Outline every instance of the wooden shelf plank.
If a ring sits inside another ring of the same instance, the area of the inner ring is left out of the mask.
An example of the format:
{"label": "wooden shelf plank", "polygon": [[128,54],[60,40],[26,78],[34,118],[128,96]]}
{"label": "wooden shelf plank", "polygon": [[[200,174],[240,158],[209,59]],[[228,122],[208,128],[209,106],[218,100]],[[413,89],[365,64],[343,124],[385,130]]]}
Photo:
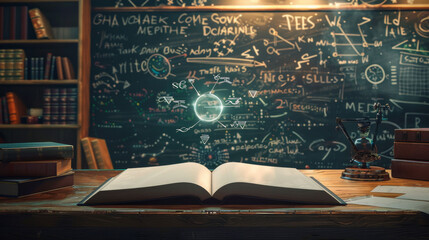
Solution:
{"label": "wooden shelf plank", "polygon": [[0,44],[11,44],[15,45],[22,44],[75,44],[79,43],[79,39],[29,39],[27,40],[0,40]]}
{"label": "wooden shelf plank", "polygon": [[76,124],[0,124],[0,129],[78,129],[80,126]]}
{"label": "wooden shelf plank", "polygon": [[74,79],[72,80],[0,80],[0,85],[61,85],[74,84],[78,84],[78,80]]}

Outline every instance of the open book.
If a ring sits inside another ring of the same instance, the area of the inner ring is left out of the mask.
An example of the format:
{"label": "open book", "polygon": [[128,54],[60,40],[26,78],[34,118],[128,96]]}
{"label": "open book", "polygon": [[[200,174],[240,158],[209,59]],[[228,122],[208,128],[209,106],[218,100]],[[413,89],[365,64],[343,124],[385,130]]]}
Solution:
{"label": "open book", "polygon": [[218,167],[212,172],[202,165],[197,163],[188,162],[178,164],[152,167],[134,168],[127,169],[115,177],[108,180],[79,203],[79,205],[110,204],[138,202],[183,196],[191,196],[199,198],[203,202],[210,199],[215,199],[221,201],[228,197],[234,196],[283,201],[312,204],[346,204],[342,200],[317,181],[306,176],[296,169],[292,168],[263,166],[236,162],[225,163]]}

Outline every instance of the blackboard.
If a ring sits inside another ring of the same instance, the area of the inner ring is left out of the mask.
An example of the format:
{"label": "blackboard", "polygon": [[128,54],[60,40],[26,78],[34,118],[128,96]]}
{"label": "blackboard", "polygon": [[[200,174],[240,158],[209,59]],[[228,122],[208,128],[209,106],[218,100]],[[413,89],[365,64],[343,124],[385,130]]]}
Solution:
{"label": "blackboard", "polygon": [[[238,161],[257,164],[303,168],[343,168],[349,164],[350,147],[342,133],[336,130],[335,118],[376,117],[372,107],[374,102],[391,105],[391,109],[385,111],[377,140],[379,153],[383,158],[374,165],[389,167],[393,152],[394,128],[429,127],[429,19],[429,11],[340,11],[267,12],[151,11],[109,11],[98,8],[93,11],[91,27],[91,136],[105,138],[116,168],[161,165],[189,161],[201,162],[211,169],[227,161]],[[357,138],[357,124],[345,124],[353,138]]]}

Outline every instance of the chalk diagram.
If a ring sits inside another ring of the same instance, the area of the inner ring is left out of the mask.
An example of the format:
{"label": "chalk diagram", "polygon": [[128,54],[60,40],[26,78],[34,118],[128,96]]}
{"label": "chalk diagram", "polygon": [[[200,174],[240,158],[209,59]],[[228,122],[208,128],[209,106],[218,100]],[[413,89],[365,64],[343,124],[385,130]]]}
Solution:
{"label": "chalk diagram", "polygon": [[[182,127],[176,130],[176,132],[187,132],[193,128],[201,122],[210,123],[216,122],[225,128],[227,127],[222,123],[219,120],[222,114],[224,108],[224,104],[220,98],[214,94],[215,87],[216,87],[221,79],[220,75],[216,75],[214,78],[216,81],[210,91],[205,93],[200,93],[194,85],[195,79],[188,79],[188,81],[192,86],[198,96],[193,104],[194,112],[199,121],[189,127]],[[201,140],[203,144],[207,143],[209,139],[208,134],[207,136],[203,135]]]}
{"label": "chalk diagram", "polygon": [[150,56],[147,62],[148,70],[149,74],[158,79],[165,79],[170,75],[171,71],[171,66],[169,60],[164,56],[160,54],[155,54]]}
{"label": "chalk diagram", "polygon": [[371,64],[373,65],[368,66],[365,71],[365,76],[366,80],[374,85],[377,85],[381,83],[385,80],[386,76],[386,74],[384,70],[380,65],[376,64]]}

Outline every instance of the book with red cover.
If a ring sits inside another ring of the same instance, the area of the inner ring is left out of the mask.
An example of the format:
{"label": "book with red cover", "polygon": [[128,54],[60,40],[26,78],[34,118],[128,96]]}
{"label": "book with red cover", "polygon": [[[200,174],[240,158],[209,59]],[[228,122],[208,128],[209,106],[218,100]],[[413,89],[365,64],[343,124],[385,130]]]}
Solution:
{"label": "book with red cover", "polygon": [[429,143],[407,142],[394,142],[394,158],[397,159],[405,159],[420,160],[424,160],[429,161]]}
{"label": "book with red cover", "polygon": [[57,75],[57,79],[60,80],[64,80],[64,77],[62,64],[62,60],[61,56],[57,56],[56,59]]}
{"label": "book with red cover", "polygon": [[20,7],[19,8],[19,24],[18,26],[20,29],[19,33],[18,38],[24,40],[28,39],[28,21],[29,23],[28,14],[28,6],[22,6]]}
{"label": "book with red cover", "polygon": [[16,6],[10,6],[9,10],[10,10],[9,16],[10,32],[9,39],[11,40],[15,40],[16,38],[16,24],[17,26],[16,19]]}
{"label": "book with red cover", "polygon": [[52,53],[47,53],[44,72],[44,78],[42,79],[48,80],[49,78],[51,66],[52,57]]}
{"label": "book with red cover", "polygon": [[17,161],[6,163],[0,163],[0,177],[40,177],[57,176],[72,170],[71,165],[71,159],[66,159],[64,160],[53,160],[31,161]]}
{"label": "book with red cover", "polygon": [[397,178],[403,178],[421,180],[429,180],[429,161],[408,160],[404,159],[392,159],[391,166],[392,177]]}
{"label": "book with red cover", "polygon": [[62,62],[64,73],[63,72],[64,76],[64,79],[72,79],[71,73],[69,60],[68,57],[62,57]]}
{"label": "book with red cover", "polygon": [[12,124],[16,124],[20,123],[20,118],[26,114],[26,107],[23,103],[21,99],[13,92],[7,92],[6,95],[7,103],[8,107],[9,121]]}
{"label": "book with red cover", "polygon": [[39,178],[0,178],[0,195],[3,196],[14,197],[18,197],[38,193],[44,192],[66,187],[72,186],[74,183],[74,172],[70,171],[66,173],[58,176],[54,176]]}
{"label": "book with red cover", "polygon": [[429,143],[429,128],[413,128],[409,129],[395,129],[395,142],[422,142]]}

